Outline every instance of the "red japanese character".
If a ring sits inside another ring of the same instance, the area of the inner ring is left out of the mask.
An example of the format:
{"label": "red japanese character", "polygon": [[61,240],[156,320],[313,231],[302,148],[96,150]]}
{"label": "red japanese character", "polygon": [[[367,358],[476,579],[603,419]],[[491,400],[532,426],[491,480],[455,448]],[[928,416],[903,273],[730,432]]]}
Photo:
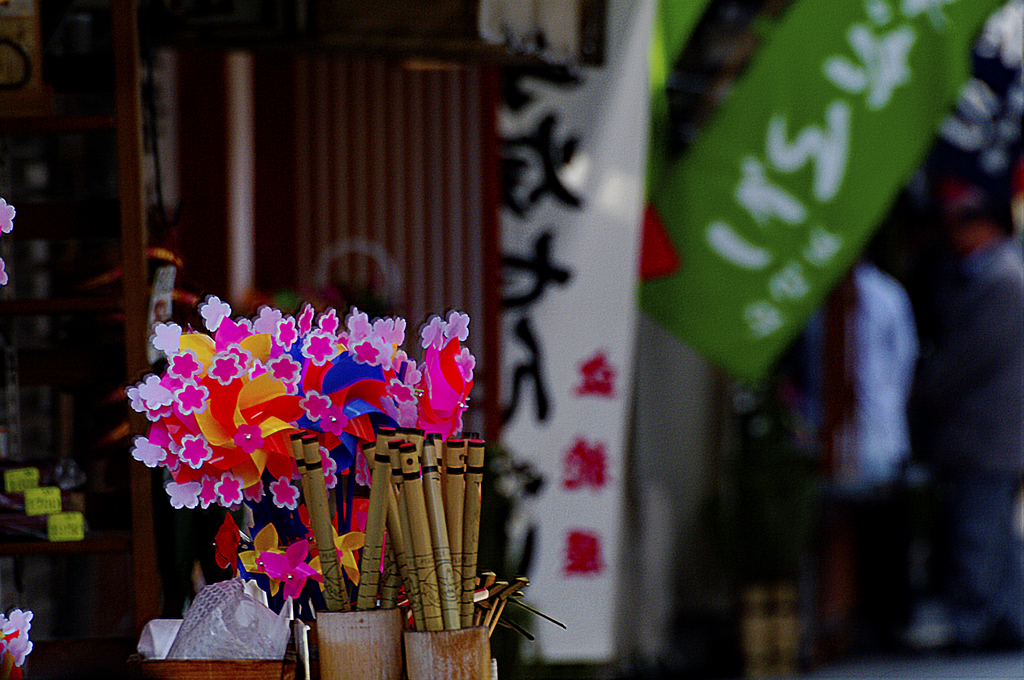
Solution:
{"label": "red japanese character", "polygon": [[571,490],[575,490],[585,487],[596,489],[603,488],[608,481],[605,448],[601,443],[590,445],[582,438],[577,438],[570,449],[566,453],[563,460],[564,474],[562,483],[564,488]]}
{"label": "red japanese character", "polygon": [[591,395],[611,397],[615,395],[614,383],[616,375],[616,369],[610,364],[604,351],[599,349],[593,356],[580,365],[580,372],[582,379],[582,383],[576,387],[575,392],[577,396]]}
{"label": "red japanese character", "polygon": [[564,571],[567,576],[575,576],[596,575],[602,573],[605,567],[601,554],[601,540],[599,535],[593,532],[580,530],[572,530],[567,536]]}

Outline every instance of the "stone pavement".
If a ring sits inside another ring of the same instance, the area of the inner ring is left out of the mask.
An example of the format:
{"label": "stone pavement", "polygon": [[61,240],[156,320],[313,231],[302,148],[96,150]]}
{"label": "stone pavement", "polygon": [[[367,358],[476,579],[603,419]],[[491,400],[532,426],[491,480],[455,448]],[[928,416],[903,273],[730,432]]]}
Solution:
{"label": "stone pavement", "polygon": [[882,657],[853,660],[820,667],[800,676],[795,676],[793,680],[885,680],[891,679],[922,680],[971,680],[975,679],[1004,680],[1024,680],[1024,651],[963,655],[929,655]]}

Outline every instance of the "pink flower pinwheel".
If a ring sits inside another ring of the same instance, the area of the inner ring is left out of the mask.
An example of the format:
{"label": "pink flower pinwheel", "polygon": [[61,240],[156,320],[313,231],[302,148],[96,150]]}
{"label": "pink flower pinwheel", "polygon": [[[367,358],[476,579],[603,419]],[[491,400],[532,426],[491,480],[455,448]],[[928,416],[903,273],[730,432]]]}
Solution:
{"label": "pink flower pinwheel", "polygon": [[245,367],[238,355],[231,352],[220,352],[213,357],[208,374],[215,379],[222,385],[226,386],[236,379],[241,378],[245,373]]}
{"label": "pink flower pinwheel", "polygon": [[268,333],[272,334],[278,327],[283,317],[283,313],[279,310],[269,306],[264,305],[259,308],[257,317],[253,324],[253,331],[257,333]]}
{"label": "pink flower pinwheel", "polygon": [[300,312],[297,323],[300,335],[304,335],[309,334],[313,326],[313,321],[315,313],[314,308],[308,303],[306,303]]}
{"label": "pink flower pinwheel", "polygon": [[286,477],[280,477],[269,485],[272,497],[272,501],[277,507],[295,510],[298,506],[299,489],[294,485]]}
{"label": "pink flower pinwheel", "polygon": [[15,633],[14,637],[19,637],[27,633],[31,628],[31,622],[34,615],[32,611],[27,611],[16,608],[10,612],[5,621],[0,629],[0,635],[9,636]]}
{"label": "pink flower pinwheel", "polygon": [[340,326],[340,322],[337,317],[337,313],[333,308],[329,308],[325,313],[321,314],[317,321],[318,327],[323,331],[331,335],[336,334]]}
{"label": "pink flower pinwheel", "polygon": [[392,378],[387,387],[387,393],[394,398],[396,402],[403,402],[414,401],[416,397],[413,386],[404,383],[396,378]]}
{"label": "pink flower pinwheel", "polygon": [[133,441],[133,447],[131,451],[132,457],[148,466],[147,467],[154,468],[166,459],[168,452],[164,447],[151,443],[147,437],[138,434]]}
{"label": "pink flower pinwheel", "polygon": [[[323,470],[325,478],[325,484],[328,489],[332,489],[336,487],[338,482],[337,471],[337,463],[329,454],[325,447],[320,447],[320,451],[323,464]],[[356,456],[356,460],[363,460],[365,463],[365,456]],[[363,486],[369,486],[369,483]]]}
{"label": "pink flower pinwheel", "polygon": [[204,412],[207,407],[210,394],[209,389],[204,385],[198,384],[193,381],[188,381],[179,390],[174,393],[174,401],[180,412],[184,415],[196,414]]}
{"label": "pink flower pinwheel", "polygon": [[199,307],[200,314],[204,320],[206,326],[211,332],[217,330],[224,319],[231,315],[231,307],[227,303],[222,301],[218,296],[210,295],[206,299]]}
{"label": "pink flower pinwheel", "polygon": [[454,360],[465,382],[473,382],[473,371],[476,364],[476,360],[470,352],[468,348],[463,347],[458,355],[454,355]]}
{"label": "pink flower pinwheel", "polygon": [[13,220],[16,214],[16,211],[13,205],[8,204],[6,200],[0,197],[0,232],[5,233],[10,233],[13,228]]}
{"label": "pink flower pinwheel", "polygon": [[422,348],[426,349],[431,347],[440,348],[444,343],[444,337],[446,325],[440,317],[435,315],[430,318],[428,322],[421,327],[420,332],[421,339],[420,344]]}
{"label": "pink flower pinwheel", "polygon": [[464,342],[468,338],[470,318],[468,314],[452,310],[448,314],[444,332],[445,337],[450,338],[458,338],[459,342]]}
{"label": "pink flower pinwheel", "polygon": [[199,470],[204,463],[212,458],[213,452],[208,442],[203,435],[190,435],[182,437],[181,449],[178,453],[179,459],[193,469]]}
{"label": "pink flower pinwheel", "polygon": [[341,406],[333,403],[330,407],[325,410],[320,420],[321,424],[326,432],[340,436],[345,428],[348,424],[349,418],[345,415]]}
{"label": "pink flower pinwheel", "polygon": [[201,481],[201,486],[198,496],[201,509],[206,509],[212,505],[217,503],[219,496],[217,489],[219,479],[204,474]]}
{"label": "pink flower pinwheel", "polygon": [[276,329],[275,340],[286,350],[290,349],[291,347],[298,338],[298,334],[296,326],[296,322],[293,317],[289,316],[280,321],[277,325]]}
{"label": "pink flower pinwheel", "polygon": [[263,563],[264,572],[271,578],[280,581],[284,586],[282,595],[286,598],[297,598],[309,577],[317,581],[322,581],[324,577],[304,561],[309,553],[308,543],[303,539],[288,547],[284,555],[272,552],[261,553],[260,558]]}
{"label": "pink flower pinwheel", "polygon": [[267,362],[267,369],[270,375],[273,379],[278,381],[293,389],[296,388],[301,378],[301,370],[302,366],[290,356],[286,354],[283,354]]}
{"label": "pink flower pinwheel", "polygon": [[186,350],[183,352],[170,357],[168,361],[168,365],[167,374],[188,382],[203,372],[203,365],[199,362],[196,352],[192,350]]}
{"label": "pink flower pinwheel", "polygon": [[219,504],[225,507],[231,507],[240,504],[243,499],[242,479],[239,477],[228,472],[224,472],[216,484],[215,488],[218,496]]}
{"label": "pink flower pinwheel", "polygon": [[320,420],[331,406],[333,404],[328,397],[324,396],[313,390],[309,390],[304,398],[300,400],[299,404],[304,410],[309,419],[315,421]]}
{"label": "pink flower pinwheel", "polygon": [[27,655],[33,650],[33,643],[26,634],[12,639],[8,641],[8,646],[7,651],[13,656],[14,665],[19,667],[24,665]]}
{"label": "pink flower pinwheel", "polygon": [[309,358],[315,366],[323,366],[338,354],[338,350],[335,344],[335,339],[333,335],[323,332],[314,332],[307,335],[304,340],[302,349],[303,356]]}
{"label": "pink flower pinwheel", "polygon": [[233,439],[234,443],[247,454],[251,454],[257,449],[262,448],[265,442],[258,425],[243,424],[238,426],[238,430]]}
{"label": "pink flower pinwheel", "polygon": [[179,345],[182,329],[178,324],[172,323],[159,323],[154,328],[154,334],[151,341],[154,348],[168,355],[176,354],[179,350]]}
{"label": "pink flower pinwheel", "polygon": [[346,325],[350,342],[354,344],[370,336],[373,330],[367,314],[354,307],[346,318]]}

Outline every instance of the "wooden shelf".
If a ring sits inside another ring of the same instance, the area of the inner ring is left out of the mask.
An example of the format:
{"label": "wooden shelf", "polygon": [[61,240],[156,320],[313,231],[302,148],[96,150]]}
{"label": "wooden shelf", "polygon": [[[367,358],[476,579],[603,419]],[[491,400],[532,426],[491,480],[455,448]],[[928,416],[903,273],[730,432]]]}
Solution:
{"label": "wooden shelf", "polygon": [[0,301],[0,316],[36,315],[45,316],[52,316],[81,313],[100,313],[119,312],[123,311],[123,304],[119,299],[104,297],[82,297],[80,298],[56,298],[9,300]]}
{"label": "wooden shelf", "polygon": [[17,239],[22,240],[40,239],[45,240],[53,240],[83,238],[117,238],[120,233],[120,209],[116,200],[94,199],[88,200],[69,201],[46,203],[18,203],[17,208]]}
{"label": "wooden shelf", "polygon": [[112,531],[110,532],[95,532],[88,534],[82,541],[73,541],[51,542],[41,539],[29,540],[9,540],[5,538],[0,538],[0,556],[80,554],[94,553],[117,554],[131,552],[132,548],[131,534],[127,531]]}
{"label": "wooden shelf", "polygon": [[105,114],[77,115],[66,116],[58,115],[36,116],[0,116],[0,134],[12,133],[27,134],[72,133],[81,132],[114,131],[115,127],[113,115]]}

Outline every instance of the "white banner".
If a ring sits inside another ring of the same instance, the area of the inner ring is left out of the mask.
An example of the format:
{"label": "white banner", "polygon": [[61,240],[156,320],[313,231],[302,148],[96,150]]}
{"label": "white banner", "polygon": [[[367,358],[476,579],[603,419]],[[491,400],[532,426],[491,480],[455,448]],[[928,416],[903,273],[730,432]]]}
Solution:
{"label": "white banner", "polygon": [[506,281],[502,381],[507,418],[501,442],[516,461],[527,463],[544,481],[519,528],[534,527],[534,540],[525,600],[567,625],[567,631],[539,620],[531,628],[539,640],[524,647],[549,662],[603,662],[612,658],[614,647],[614,610],[623,517],[624,467],[637,310],[637,275],[648,128],[648,55],[654,0],[608,2],[606,62],[602,68],[564,69],[525,69],[508,75],[500,124],[503,141],[504,199],[501,222]]}

